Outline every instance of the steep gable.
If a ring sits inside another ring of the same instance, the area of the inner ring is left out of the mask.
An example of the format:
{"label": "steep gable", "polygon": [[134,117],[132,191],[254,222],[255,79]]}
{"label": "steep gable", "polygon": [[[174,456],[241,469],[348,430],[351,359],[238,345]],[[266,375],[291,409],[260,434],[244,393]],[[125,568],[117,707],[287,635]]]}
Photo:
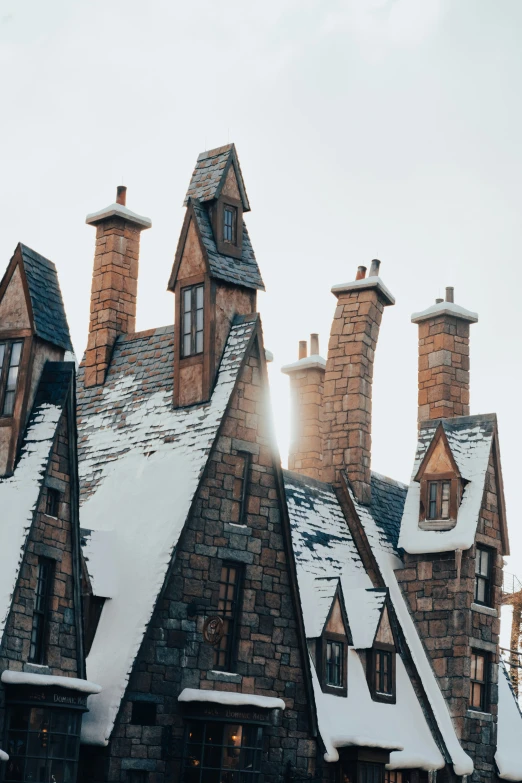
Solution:
{"label": "steep gable", "polygon": [[6,274],[6,279],[2,286],[6,286],[0,294],[0,323],[2,330],[31,329],[31,319],[25,293],[20,266],[18,264],[12,268],[10,278]]}
{"label": "steep gable", "polygon": [[250,207],[234,143],[201,153],[198,157],[184,203],[185,207],[191,197],[203,202],[218,198],[224,190],[228,194],[241,199],[244,211],[249,211]]}

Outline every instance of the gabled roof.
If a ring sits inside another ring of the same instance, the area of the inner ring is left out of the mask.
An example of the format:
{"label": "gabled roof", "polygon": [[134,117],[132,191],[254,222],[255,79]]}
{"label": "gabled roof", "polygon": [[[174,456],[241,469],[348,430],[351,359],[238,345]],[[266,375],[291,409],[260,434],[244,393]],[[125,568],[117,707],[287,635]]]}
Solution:
{"label": "gabled roof", "polygon": [[[397,704],[382,704],[371,699],[365,672],[355,648],[372,646],[387,594],[387,590],[375,590],[360,557],[335,492],[331,486],[284,470],[284,485],[291,527],[300,596],[307,637],[314,638],[320,634],[340,581],[354,645],[349,647],[347,661],[348,685],[346,697],[323,693],[312,661],[312,676],[319,728],[326,751],[325,760],[333,762],[338,760],[338,748],[353,745],[377,747],[391,750],[390,768],[410,768],[436,769],[444,767],[444,760],[433,738],[402,661],[397,660]],[[390,552],[394,551],[383,529],[378,529]]]}
{"label": "gabled roof", "polygon": [[[94,641],[87,659],[88,677],[101,684],[103,690],[90,704],[82,726],[82,739],[88,744],[107,745],[131,671],[166,576],[173,552],[183,528],[210,452],[248,349],[257,332],[258,316],[236,317],[229,335],[211,400],[203,405],[174,409],[172,405],[174,327],[121,337],[116,342],[112,361],[103,387],[84,388],[82,382],[84,369],[80,369],[78,405],[80,468],[80,521],[85,533],[85,556],[93,589],[112,592],[111,600],[105,602]],[[110,558],[105,551],[108,537],[112,539]],[[103,568],[113,572],[109,581]]]}
{"label": "gabled roof", "polygon": [[203,202],[218,198],[220,194],[230,166],[233,166],[236,177],[244,212],[249,211],[250,207],[234,143],[203,152],[199,155],[184,202],[185,207],[191,197]]}
{"label": "gabled roof", "polygon": [[500,660],[498,676],[498,710],[497,747],[495,758],[500,778],[509,781],[522,781],[522,715],[504,662]]}
{"label": "gabled roof", "polygon": [[46,362],[37,390],[36,397],[23,440],[19,458],[12,477],[0,478],[0,509],[8,509],[10,513],[2,513],[2,522],[0,526],[0,644],[4,632],[22,561],[22,556],[38,502],[57,429],[70,388],[74,381],[75,365],[69,362]]}
{"label": "gabled roof", "polygon": [[30,296],[33,315],[35,332],[39,337],[68,351],[73,351],[69,330],[59,283],[56,268],[53,262],[20,243],[19,248],[21,253]]}
{"label": "gabled roof", "polygon": [[[423,553],[449,551],[459,549],[465,550],[470,548],[474,543],[483,495],[487,470],[497,427],[495,414],[475,416],[460,417],[422,422],[420,426],[416,456],[404,509],[399,540],[399,546],[410,553]],[[461,476],[465,484],[455,527],[446,531],[423,530],[419,528],[420,484],[415,478],[439,428],[442,427],[452,454]]]}
{"label": "gabled roof", "polygon": [[470,775],[473,771],[473,763],[460,744],[446,703],[438,684],[430,662],[395,575],[395,570],[403,567],[395,550],[380,526],[375,521],[369,508],[359,503],[351,491],[346,480],[346,484],[355,511],[360,521],[384,582],[389,591],[390,600],[424,690],[441,736],[457,775]]}

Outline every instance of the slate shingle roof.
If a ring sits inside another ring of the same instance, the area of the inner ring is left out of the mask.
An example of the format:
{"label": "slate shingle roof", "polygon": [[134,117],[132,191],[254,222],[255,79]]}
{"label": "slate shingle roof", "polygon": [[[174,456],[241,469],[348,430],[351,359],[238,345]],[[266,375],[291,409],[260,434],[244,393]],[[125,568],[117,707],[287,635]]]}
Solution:
{"label": "slate shingle roof", "polygon": [[68,351],[73,351],[69,330],[55,264],[21,243],[20,247],[32,305],[36,334],[43,339]]}
{"label": "slate shingle roof", "polygon": [[217,148],[201,153],[198,158],[185,199],[184,206],[188,204],[189,198],[195,198],[203,202],[215,199],[219,197],[224,180],[227,167],[230,162],[234,167],[243,204],[243,210],[249,212],[250,208],[234,143]]}
{"label": "slate shingle roof", "polygon": [[256,289],[265,290],[264,284],[254,253],[245,223],[243,221],[242,259],[224,255],[218,252],[212,228],[206,207],[195,199],[190,198],[190,202],[193,208],[198,227],[208,258],[211,276],[215,277],[234,284]]}
{"label": "slate shingle roof", "polygon": [[376,523],[383,531],[395,550],[397,550],[401,523],[408,486],[378,473],[372,472],[371,477],[371,513]]}

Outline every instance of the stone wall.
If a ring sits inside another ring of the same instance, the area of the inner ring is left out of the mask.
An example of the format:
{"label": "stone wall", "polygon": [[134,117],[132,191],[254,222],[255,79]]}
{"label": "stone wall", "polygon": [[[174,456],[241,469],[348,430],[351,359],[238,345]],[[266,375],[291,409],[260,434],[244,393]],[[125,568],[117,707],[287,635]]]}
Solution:
{"label": "stone wall", "polygon": [[[261,371],[258,350],[254,346],[243,369],[194,504],[193,511],[178,544],[175,561],[163,595],[159,600],[137,658],[108,749],[83,748],[83,776],[88,781],[105,780],[126,783],[129,769],[147,770],[153,783],[179,779],[184,733],[183,709],[176,699],[184,687],[253,693],[284,698],[286,706],[278,725],[266,726],[263,768],[265,783],[277,782],[288,762],[299,770],[298,775],[314,774],[317,755],[316,741],[311,739],[307,691],[305,686],[296,612],[291,586],[292,573],[282,531],[282,516],[272,442],[266,412],[266,386]],[[244,565],[244,590],[239,626],[238,658],[234,673],[226,675],[213,669],[214,649],[202,639],[205,617],[217,614],[222,560],[235,561]],[[132,700],[154,700],[157,705],[156,726],[131,725]],[[244,525],[238,525],[242,487],[242,451],[252,455]],[[197,616],[189,616],[188,605],[197,605]]]}
{"label": "stone wall", "polygon": [[[476,541],[496,551],[492,573],[492,593],[491,608],[474,605],[475,565],[475,546],[462,553],[459,578],[458,554],[451,552],[427,555],[404,555],[404,569],[395,572],[400,583],[419,633],[422,638],[464,749],[473,758],[475,766],[474,781],[490,781],[496,778],[494,762],[498,696],[497,673],[502,576],[502,562],[498,493],[494,464],[490,458]],[[485,713],[469,710],[471,649],[481,650],[489,655],[489,711]]]}

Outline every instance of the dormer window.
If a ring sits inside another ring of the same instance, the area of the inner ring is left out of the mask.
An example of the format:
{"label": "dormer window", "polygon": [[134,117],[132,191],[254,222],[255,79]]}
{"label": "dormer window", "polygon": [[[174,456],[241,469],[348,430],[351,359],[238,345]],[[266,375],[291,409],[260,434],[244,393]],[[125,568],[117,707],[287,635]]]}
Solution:
{"label": "dormer window", "polygon": [[317,670],[323,692],[342,697],[347,695],[348,646],[352,643],[341,589],[338,585],[335,590],[329,612],[323,627],[321,636],[317,640]]}
{"label": "dormer window", "polygon": [[202,284],[184,288],[181,290],[182,310],[181,316],[182,328],[182,356],[183,358],[202,353],[203,349],[204,319],[204,287]]}
{"label": "dormer window", "polygon": [[23,341],[0,342],[0,405],[1,415],[8,417],[13,415],[15,400],[17,383],[22,351]]}
{"label": "dormer window", "polygon": [[326,685],[339,688],[343,688],[343,672],[344,642],[326,640]]}
{"label": "dormer window", "polygon": [[428,508],[427,519],[434,520],[446,520],[450,518],[450,494],[451,482],[446,480],[444,481],[430,481],[428,488]]}
{"label": "dormer window", "polygon": [[237,208],[229,205],[224,205],[223,232],[223,242],[228,243],[235,245],[237,244]]}

